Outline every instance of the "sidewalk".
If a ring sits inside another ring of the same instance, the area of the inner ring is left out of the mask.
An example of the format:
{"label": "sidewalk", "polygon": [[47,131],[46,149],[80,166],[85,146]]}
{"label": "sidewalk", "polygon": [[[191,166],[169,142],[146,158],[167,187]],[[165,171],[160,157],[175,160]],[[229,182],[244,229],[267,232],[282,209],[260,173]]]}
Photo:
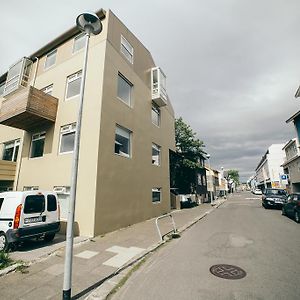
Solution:
{"label": "sidewalk", "polygon": [[[85,299],[92,293],[91,299],[101,299],[100,294],[104,292],[97,289],[103,283],[123,269],[138,258],[143,256],[161,244],[155,223],[155,218],[102,236],[87,240],[81,239],[79,243],[74,246],[73,273],[72,284],[72,299]],[[37,261],[31,264],[25,272],[15,272],[2,276],[0,280],[1,299],[62,299],[63,274],[64,270],[64,248],[57,249],[57,245],[49,249],[45,256]],[[218,200],[213,208],[210,204],[202,204],[197,207],[175,211],[171,212],[179,232],[181,232],[208,214],[225,201],[223,200]],[[171,219],[169,218],[159,219],[159,223],[162,234],[169,232],[172,228]],[[59,245],[64,247],[64,242]],[[16,256],[19,254],[12,254]]]}

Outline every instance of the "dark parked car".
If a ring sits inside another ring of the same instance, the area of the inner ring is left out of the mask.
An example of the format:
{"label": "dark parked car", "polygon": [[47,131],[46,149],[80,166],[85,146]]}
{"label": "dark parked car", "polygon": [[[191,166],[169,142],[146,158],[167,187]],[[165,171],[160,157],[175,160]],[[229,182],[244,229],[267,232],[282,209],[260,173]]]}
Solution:
{"label": "dark parked car", "polygon": [[285,190],[281,189],[279,189],[267,188],[264,192],[262,196],[262,206],[266,207],[264,208],[275,207],[280,207],[287,202],[287,194]]}
{"label": "dark parked car", "polygon": [[282,215],[284,215],[288,216],[292,218],[298,223],[300,223],[300,193],[295,193],[288,196],[288,202],[283,205],[282,210]]}

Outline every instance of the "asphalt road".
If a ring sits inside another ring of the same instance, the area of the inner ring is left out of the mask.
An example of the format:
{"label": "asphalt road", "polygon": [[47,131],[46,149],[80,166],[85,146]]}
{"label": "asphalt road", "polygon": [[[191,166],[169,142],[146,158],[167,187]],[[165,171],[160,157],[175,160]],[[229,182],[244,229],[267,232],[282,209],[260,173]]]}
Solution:
{"label": "asphalt road", "polygon": [[[152,255],[129,279],[113,298],[113,300],[140,300],[147,299],[151,300],[186,299],[190,300],[197,299],[211,300],[216,299],[234,300],[239,299],[268,299],[278,299],[296,300],[300,299],[300,225],[288,218],[281,215],[280,210],[262,208],[260,198],[247,192],[236,194],[216,210],[185,232],[180,239],[174,240]],[[209,270],[211,266],[217,264],[226,264],[235,265],[246,271],[247,275],[243,279],[230,280],[217,277],[211,274]]]}

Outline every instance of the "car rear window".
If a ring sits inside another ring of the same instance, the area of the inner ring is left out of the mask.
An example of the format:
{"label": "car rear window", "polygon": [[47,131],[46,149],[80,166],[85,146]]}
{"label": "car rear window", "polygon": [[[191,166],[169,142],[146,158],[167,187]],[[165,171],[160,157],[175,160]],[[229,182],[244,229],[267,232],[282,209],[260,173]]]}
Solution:
{"label": "car rear window", "polygon": [[277,195],[286,195],[286,192],[283,190],[275,190],[269,189],[271,190],[266,190],[267,195],[268,194]]}
{"label": "car rear window", "polygon": [[47,210],[50,211],[56,211],[57,209],[57,201],[55,196],[51,194],[49,195],[47,195]]}
{"label": "car rear window", "polygon": [[36,213],[40,213],[45,211],[45,199],[44,195],[29,195],[31,196],[27,196],[25,200],[24,213],[27,214]]}

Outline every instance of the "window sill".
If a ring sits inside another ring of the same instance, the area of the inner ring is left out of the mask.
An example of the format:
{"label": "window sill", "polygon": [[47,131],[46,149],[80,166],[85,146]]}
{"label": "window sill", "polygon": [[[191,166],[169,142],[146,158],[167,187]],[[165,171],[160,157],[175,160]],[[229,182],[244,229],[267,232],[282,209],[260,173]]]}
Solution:
{"label": "window sill", "polygon": [[124,100],[121,98],[117,97],[117,101],[118,100],[123,103],[130,108],[133,108],[131,104],[131,102],[129,102],[129,103]]}
{"label": "window sill", "polygon": [[74,99],[79,97],[81,95],[79,94],[76,95],[68,98],[63,99],[66,101],[64,102],[66,102]]}
{"label": "window sill", "polygon": [[155,201],[153,202],[152,200],[152,204],[160,204],[162,202],[160,201]]}
{"label": "window sill", "polygon": [[123,158],[131,159],[131,156],[117,153],[113,153],[116,155],[120,157],[125,157]]}
{"label": "window sill", "polygon": [[32,160],[36,160],[41,159],[45,156],[43,155],[44,156],[34,157],[30,157],[27,159]]}
{"label": "window sill", "polygon": [[58,155],[62,155],[71,154],[75,151],[70,151],[66,152],[59,152]]}

